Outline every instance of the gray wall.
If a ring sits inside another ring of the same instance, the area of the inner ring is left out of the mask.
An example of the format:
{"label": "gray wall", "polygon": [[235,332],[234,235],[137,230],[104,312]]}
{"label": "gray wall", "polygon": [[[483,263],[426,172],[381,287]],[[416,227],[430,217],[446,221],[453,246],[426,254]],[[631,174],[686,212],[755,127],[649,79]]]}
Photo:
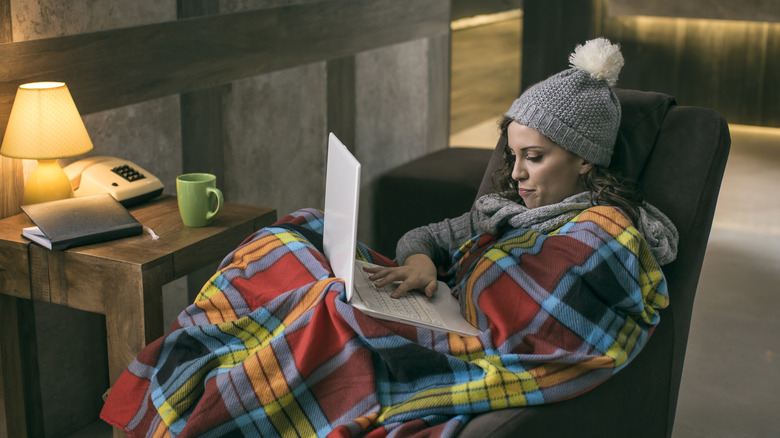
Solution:
{"label": "gray wall", "polygon": [[[315,62],[215,85],[221,106],[213,110],[222,117],[220,185],[228,202],[276,207],[279,217],[303,207],[323,208],[326,135],[334,121],[328,119],[328,109],[339,105],[329,93],[329,58]],[[335,134],[355,142],[350,146],[362,162],[364,192],[361,200],[360,239],[370,244],[373,197],[371,191],[378,175],[388,169],[448,145],[449,52],[449,0],[427,0],[422,3],[447,11],[442,23],[436,23],[430,36],[416,37],[389,45],[380,45],[351,55],[350,89],[344,94],[353,113],[338,115],[348,120],[346,132]],[[36,302],[35,308],[45,436],[63,436],[96,419],[101,405],[100,396],[108,385],[105,360],[104,317]],[[161,178],[169,195],[175,193],[175,176],[183,172],[182,104],[178,93],[82,115],[95,148],[89,155],[112,155],[130,159]],[[193,2],[148,0],[10,0],[13,43],[177,21],[177,11]],[[241,0],[203,1],[207,10],[224,14],[326,1]],[[188,301],[187,281],[180,280],[165,288],[166,317],[169,321]],[[31,164],[25,164],[25,173],[31,172]]]}

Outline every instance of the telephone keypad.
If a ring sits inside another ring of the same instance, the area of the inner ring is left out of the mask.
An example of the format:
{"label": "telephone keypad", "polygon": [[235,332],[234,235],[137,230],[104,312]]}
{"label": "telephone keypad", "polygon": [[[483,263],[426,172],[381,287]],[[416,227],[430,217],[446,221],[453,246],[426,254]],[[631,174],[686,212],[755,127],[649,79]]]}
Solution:
{"label": "telephone keypad", "polygon": [[131,182],[145,178],[145,175],[137,171],[129,165],[122,165],[112,169],[113,172],[123,177],[127,181]]}

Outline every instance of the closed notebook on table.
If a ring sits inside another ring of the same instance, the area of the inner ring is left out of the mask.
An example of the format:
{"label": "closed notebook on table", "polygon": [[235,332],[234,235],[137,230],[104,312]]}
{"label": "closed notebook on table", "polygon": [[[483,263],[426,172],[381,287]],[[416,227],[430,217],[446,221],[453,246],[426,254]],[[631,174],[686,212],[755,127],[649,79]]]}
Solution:
{"label": "closed notebook on table", "polygon": [[22,206],[23,210],[37,227],[23,228],[23,236],[49,249],[58,250],[137,235],[143,233],[143,227],[121,204],[108,194],[79,197]]}

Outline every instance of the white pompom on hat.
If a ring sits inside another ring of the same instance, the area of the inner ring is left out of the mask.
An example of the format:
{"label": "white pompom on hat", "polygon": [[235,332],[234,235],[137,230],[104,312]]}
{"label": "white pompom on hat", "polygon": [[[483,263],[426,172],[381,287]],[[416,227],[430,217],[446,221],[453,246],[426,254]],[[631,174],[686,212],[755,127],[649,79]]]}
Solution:
{"label": "white pompom on hat", "polygon": [[560,146],[593,163],[605,167],[609,165],[617,135],[621,114],[620,104],[612,88],[616,83],[624,62],[619,46],[604,38],[597,38],[577,46],[569,58],[571,68],[556,74],[532,86],[516,99],[505,116],[538,131]]}

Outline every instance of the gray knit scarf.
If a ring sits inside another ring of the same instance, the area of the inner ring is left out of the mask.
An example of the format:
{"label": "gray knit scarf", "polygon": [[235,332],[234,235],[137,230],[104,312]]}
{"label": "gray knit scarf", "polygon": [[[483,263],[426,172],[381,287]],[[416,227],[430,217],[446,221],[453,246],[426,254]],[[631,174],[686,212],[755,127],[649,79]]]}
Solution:
{"label": "gray knit scarf", "polygon": [[[502,197],[497,194],[490,194],[480,197],[476,202],[475,207],[477,211],[481,213],[481,218],[476,227],[480,233],[498,234],[507,226],[515,228],[528,228],[541,233],[547,234],[559,228],[585,210],[592,207],[589,192],[583,192],[567,198],[560,202],[531,209]],[[639,209],[639,221],[637,228],[649,245],[651,251],[659,265],[665,265],[676,259],[679,236],[675,226],[667,217],[651,204],[645,202]]]}

